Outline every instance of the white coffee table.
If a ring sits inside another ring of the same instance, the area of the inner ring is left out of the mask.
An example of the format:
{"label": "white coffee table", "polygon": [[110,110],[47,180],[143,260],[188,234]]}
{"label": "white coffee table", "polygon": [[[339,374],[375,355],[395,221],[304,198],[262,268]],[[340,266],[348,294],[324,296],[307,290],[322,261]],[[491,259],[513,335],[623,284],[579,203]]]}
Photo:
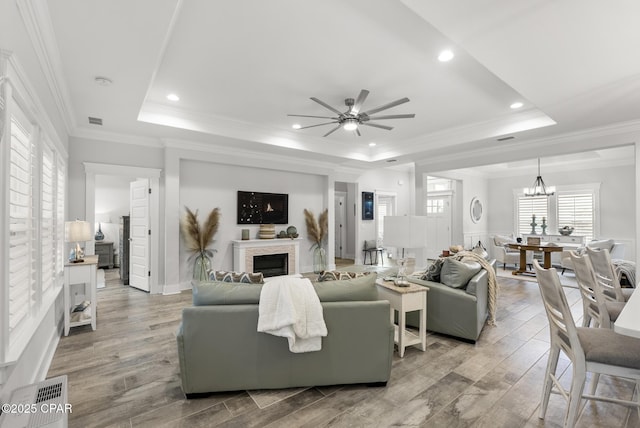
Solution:
{"label": "white coffee table", "polygon": [[[405,348],[409,346],[418,345],[422,351],[426,351],[426,294],[429,288],[411,283],[406,287],[398,287],[391,281],[385,281],[379,278],[376,282],[378,289],[380,299],[389,301],[391,309],[390,314],[391,323],[394,323],[394,312],[398,311],[398,323],[395,327],[394,341],[398,346],[398,350],[400,357],[404,356]],[[420,317],[418,335],[411,331],[406,330],[406,313],[412,311],[420,311],[419,316]]]}

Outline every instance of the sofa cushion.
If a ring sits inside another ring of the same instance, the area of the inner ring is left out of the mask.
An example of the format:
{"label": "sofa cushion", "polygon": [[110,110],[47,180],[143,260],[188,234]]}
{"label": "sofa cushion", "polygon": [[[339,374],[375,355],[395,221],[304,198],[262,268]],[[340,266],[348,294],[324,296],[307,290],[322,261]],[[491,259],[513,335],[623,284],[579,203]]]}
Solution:
{"label": "sofa cushion", "polygon": [[590,248],[595,249],[601,249],[599,250],[607,249],[610,253],[615,243],[615,242],[612,238],[607,240],[595,240],[591,241],[586,245]]}
{"label": "sofa cushion", "polygon": [[429,281],[440,282],[441,278],[441,272],[442,266],[444,262],[444,258],[438,258],[428,267],[426,272],[422,275],[420,279]]}
{"label": "sofa cushion", "polygon": [[325,302],[350,301],[373,301],[378,299],[378,291],[375,283],[377,278],[376,275],[366,275],[355,278],[340,280],[317,282],[313,284],[320,301]]}
{"label": "sofa cushion", "polygon": [[345,280],[362,277],[370,274],[372,272],[354,272],[332,271],[322,271],[319,275],[316,281],[319,282],[341,280]]}
{"label": "sofa cushion", "polygon": [[193,306],[220,305],[229,305],[256,304],[259,302],[262,286],[258,284],[234,283],[215,281],[210,282],[195,282],[192,284]]}
{"label": "sofa cushion", "polygon": [[464,288],[472,277],[479,272],[482,268],[479,263],[471,261],[459,261],[452,258],[446,258],[443,264],[440,277],[441,277],[441,283],[453,288]]}
{"label": "sofa cushion", "polygon": [[245,272],[217,271],[210,270],[209,275],[209,279],[212,281],[216,281],[238,283],[260,284],[264,283],[264,278],[262,272],[255,273]]}

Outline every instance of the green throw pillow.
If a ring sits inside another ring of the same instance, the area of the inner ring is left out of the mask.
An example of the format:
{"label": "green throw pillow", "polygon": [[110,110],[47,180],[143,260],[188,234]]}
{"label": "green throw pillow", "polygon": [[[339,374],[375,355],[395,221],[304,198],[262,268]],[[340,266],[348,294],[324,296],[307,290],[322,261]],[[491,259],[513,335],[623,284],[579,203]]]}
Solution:
{"label": "green throw pillow", "polygon": [[351,279],[317,282],[313,284],[320,301],[325,302],[354,301],[369,301],[378,300],[378,293],[376,283],[377,275],[366,275]]}
{"label": "green throw pillow", "polygon": [[446,258],[443,263],[440,276],[441,281],[440,282],[452,288],[465,288],[470,279],[478,273],[483,268],[479,263],[470,261],[466,262],[459,261],[452,258]]}

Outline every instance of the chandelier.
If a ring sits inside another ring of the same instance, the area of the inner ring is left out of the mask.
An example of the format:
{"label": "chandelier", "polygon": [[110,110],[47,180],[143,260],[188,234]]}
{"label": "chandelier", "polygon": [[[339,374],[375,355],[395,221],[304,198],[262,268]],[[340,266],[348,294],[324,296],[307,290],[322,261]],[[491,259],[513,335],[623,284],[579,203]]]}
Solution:
{"label": "chandelier", "polygon": [[555,192],[555,187],[551,186],[547,187],[544,182],[541,176],[540,171],[540,158],[538,158],[538,174],[532,186],[528,188],[523,189],[525,196],[552,196]]}

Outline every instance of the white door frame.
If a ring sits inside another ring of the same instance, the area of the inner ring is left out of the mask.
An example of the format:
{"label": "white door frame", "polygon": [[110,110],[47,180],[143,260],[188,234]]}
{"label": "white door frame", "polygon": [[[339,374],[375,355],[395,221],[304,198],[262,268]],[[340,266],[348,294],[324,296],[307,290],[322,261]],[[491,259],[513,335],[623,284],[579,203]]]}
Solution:
{"label": "white door frame", "polygon": [[[150,228],[151,232],[150,253],[150,268],[151,272],[150,283],[150,293],[154,294],[161,293],[163,291],[159,285],[159,272],[160,262],[159,239],[160,229],[159,224],[160,202],[159,194],[160,190],[159,182],[161,173],[160,169],[97,163],[83,162],[85,170],[85,213],[86,219],[91,225],[95,225],[95,175],[107,175],[129,177],[133,179],[140,178],[148,178],[152,192],[150,196]],[[86,250],[87,254],[95,254],[94,240],[86,243]]]}
{"label": "white door frame", "polygon": [[[347,236],[348,226],[346,206],[347,200],[347,192],[341,191],[335,191],[334,196],[334,200],[342,197],[342,205],[341,207],[336,203],[334,207],[336,214],[334,217],[336,222],[335,226],[337,227],[338,223],[338,217],[337,213],[339,210],[342,214],[342,225],[341,232],[339,240],[336,233],[336,239],[335,244],[339,245],[341,249],[339,253],[340,257],[344,259],[347,245]],[[338,253],[336,250],[336,257]]]}

